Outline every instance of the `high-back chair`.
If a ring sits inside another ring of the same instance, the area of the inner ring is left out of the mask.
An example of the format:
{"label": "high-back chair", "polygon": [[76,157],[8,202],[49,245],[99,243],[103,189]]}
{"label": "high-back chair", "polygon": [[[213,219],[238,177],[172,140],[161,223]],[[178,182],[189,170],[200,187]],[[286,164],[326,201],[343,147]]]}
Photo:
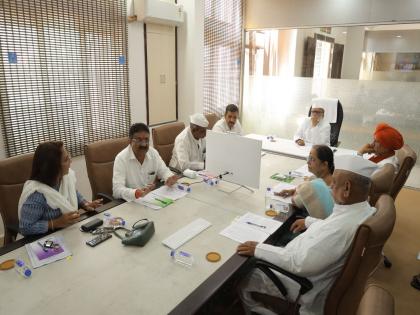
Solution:
{"label": "high-back chair", "polygon": [[19,229],[18,210],[18,203],[25,181],[28,180],[31,174],[33,157],[33,153],[30,153],[0,160],[0,211],[2,218],[5,232],[4,239],[4,246],[15,241]]}
{"label": "high-back chair", "polygon": [[126,147],[129,143],[128,137],[98,141],[84,146],[85,162],[86,160],[87,171],[92,191],[92,200],[93,200],[99,197],[105,199],[104,202],[112,200],[112,188],[113,166],[116,155]]}
{"label": "high-back chair", "polygon": [[[335,123],[330,123],[331,128],[330,133],[330,145],[334,147],[336,147],[339,145],[339,141],[338,141],[342,123],[344,114],[343,115],[343,110],[341,102],[338,99],[337,106],[337,118]],[[310,118],[311,114],[312,105],[309,110],[308,117],[309,115]]]}
{"label": "high-back chair", "polygon": [[400,168],[394,179],[393,183],[390,189],[390,193],[391,197],[395,200],[398,194],[404,185],[412,169],[416,163],[417,155],[406,143],[401,149],[396,151],[396,156],[399,162]]}
{"label": "high-back chair", "polygon": [[156,127],[152,129],[152,135],[153,145],[160,155],[167,166],[171,159],[175,141],[176,137],[184,130],[185,126],[184,122],[175,122]]}
{"label": "high-back chair", "polygon": [[218,115],[214,113],[208,113],[210,114],[205,114],[206,119],[208,120],[209,124],[207,128],[207,129],[211,130],[215,124],[219,119]]}
{"label": "high-back chair", "polygon": [[383,194],[389,194],[392,185],[394,180],[395,169],[392,164],[386,164],[374,173],[371,177],[371,186],[369,194],[369,202],[373,207],[379,198]]}
{"label": "high-back chair", "polygon": [[385,289],[376,284],[371,283],[367,286],[365,290],[364,294],[358,308],[357,315],[394,315],[395,309],[394,297]]}
{"label": "high-back chair", "polygon": [[[395,207],[393,199],[388,195],[383,194],[379,199],[376,205],[377,210],[375,214],[367,219],[360,225],[356,233],[343,268],[327,294],[323,315],[355,315],[363,295],[367,280],[382,258],[382,250],[393,229],[396,217]],[[293,279],[301,285],[301,294],[304,294],[310,290],[313,285],[308,279],[291,274],[283,269],[259,259],[256,263],[256,267],[262,270],[273,282],[280,290],[285,290],[278,283],[279,279],[271,270],[279,272],[288,277]],[[296,314],[297,307],[292,307],[287,314]]]}

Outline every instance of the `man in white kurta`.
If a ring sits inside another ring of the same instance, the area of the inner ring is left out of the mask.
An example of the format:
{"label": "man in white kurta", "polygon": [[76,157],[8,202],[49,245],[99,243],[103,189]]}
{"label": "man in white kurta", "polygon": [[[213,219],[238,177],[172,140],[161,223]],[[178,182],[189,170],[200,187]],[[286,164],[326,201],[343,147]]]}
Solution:
{"label": "man in white kurta", "polygon": [[148,127],[144,124],[135,124],[131,126],[129,133],[130,144],[117,155],[114,162],[113,173],[113,197],[118,199],[120,198],[129,201],[142,197],[155,188],[155,182],[157,178],[164,180],[166,185],[171,186],[177,181],[178,177],[173,174],[165,164],[157,151],[153,148],[149,147],[149,141],[150,133]]}
{"label": "man in white kurta", "polygon": [[[332,214],[324,220],[316,220],[312,222],[306,231],[293,240],[284,247],[280,247],[252,242],[247,242],[238,246],[238,253],[242,255],[254,256],[274,264],[292,273],[309,279],[313,285],[312,289],[300,297],[299,301],[301,305],[300,314],[323,314],[324,304],[329,290],[344,264],[358,226],[375,213],[376,209],[370,206],[367,199],[370,183],[370,176],[377,166],[361,157],[353,156],[341,156],[336,158],[336,169],[334,173],[334,181],[332,192],[336,203]],[[247,313],[254,312],[261,314],[276,314],[252,298],[251,292],[258,292],[279,297],[283,297],[267,276],[258,270],[254,270],[240,285],[240,295]],[[287,289],[289,294],[288,298],[294,301],[297,297],[300,286],[295,282],[282,274],[275,272]]]}
{"label": "man in white kurta", "polygon": [[224,117],[217,121],[215,125],[213,126],[212,130],[215,131],[225,133],[233,133],[237,134],[242,135],[242,128],[240,123],[238,119],[239,117],[239,109],[236,105],[232,104],[230,104],[226,107]]}
{"label": "man in white kurta", "polygon": [[204,170],[205,150],[206,148],[205,139],[207,127],[209,123],[203,114],[195,114],[190,117],[190,126],[186,128],[176,137],[172,157],[169,165],[175,169],[182,171],[187,169],[196,170]]}
{"label": "man in white kurta", "polygon": [[329,123],[324,119],[324,109],[319,105],[313,105],[311,109],[311,117],[307,117],[302,123],[299,127],[294,137],[294,141],[299,145],[303,146],[307,144],[316,145],[330,145],[330,137],[331,127]]}

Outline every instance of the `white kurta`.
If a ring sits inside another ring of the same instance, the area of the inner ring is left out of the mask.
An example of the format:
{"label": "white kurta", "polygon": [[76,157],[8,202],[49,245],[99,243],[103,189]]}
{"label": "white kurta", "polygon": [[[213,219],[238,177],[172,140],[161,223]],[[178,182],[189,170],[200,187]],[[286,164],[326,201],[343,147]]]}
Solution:
{"label": "white kurta", "polygon": [[173,174],[166,165],[156,150],[150,147],[142,164],[137,160],[131,147],[131,145],[129,145],[116,156],[113,169],[113,197],[125,199],[127,201],[135,200],[135,193],[136,189],[143,188],[154,182],[157,177],[165,181]]}
{"label": "white kurta", "polygon": [[[387,158],[377,163],[378,167],[380,168],[386,165],[386,164],[390,164],[393,165],[395,170],[395,174],[397,174],[399,170],[400,165],[399,164],[398,158],[395,155],[392,156]],[[374,156],[374,154],[365,154],[362,156],[366,159],[368,159]],[[379,171],[379,169],[376,171],[375,172]]]}
{"label": "white kurta", "polygon": [[236,134],[242,135],[242,128],[240,123],[238,119],[232,129],[230,129],[225,119],[226,118],[221,118],[220,120],[216,122],[216,123],[211,130],[225,133],[227,132],[238,133]]}
{"label": "white kurta", "polygon": [[[314,287],[300,298],[301,309],[299,314],[322,314],[326,297],[330,288],[344,265],[350,247],[359,225],[376,212],[375,208],[371,207],[367,201],[351,205],[335,205],[332,214],[324,220],[318,220],[312,223],[307,230],[289,243],[284,248],[265,244],[259,244],[254,252],[256,257],[267,261],[293,273],[307,278],[313,283]],[[244,282],[241,292],[241,297],[250,310],[257,310],[261,312],[261,305],[257,303],[250,298],[249,292],[258,291],[258,288],[264,287],[265,292],[271,285],[269,279],[255,270]],[[287,288],[291,299],[296,299],[300,285],[285,276],[275,272]],[[271,293],[275,296],[280,296],[278,290],[274,289]],[[260,283],[255,283],[257,278]],[[262,278],[265,283],[261,284]],[[270,314],[270,312],[262,312],[263,313]]]}
{"label": "white kurta", "polygon": [[314,127],[312,127],[311,117],[307,117],[302,123],[299,127],[294,137],[294,141],[301,139],[305,141],[305,143],[310,143],[313,145],[330,145],[330,137],[331,127],[329,123],[323,119]]}
{"label": "white kurta", "polygon": [[205,149],[205,139],[196,140],[191,132],[190,127],[187,127],[176,137],[172,156],[171,160],[169,164],[172,167],[181,171],[184,171],[185,169],[200,170],[204,169]]}

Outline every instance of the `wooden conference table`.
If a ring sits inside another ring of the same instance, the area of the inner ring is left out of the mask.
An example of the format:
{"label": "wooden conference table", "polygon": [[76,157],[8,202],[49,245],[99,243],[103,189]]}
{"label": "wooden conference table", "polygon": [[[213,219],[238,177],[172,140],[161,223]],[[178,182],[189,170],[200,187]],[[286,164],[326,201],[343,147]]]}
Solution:
{"label": "wooden conference table", "polygon": [[[222,181],[217,187],[201,183],[192,186],[192,192],[184,198],[165,208],[156,211],[135,203],[124,203],[106,211],[115,216],[122,216],[130,226],[142,217],[154,221],[156,233],[144,247],[123,246],[118,238],[114,237],[94,248],[89,247],[84,243],[93,236],[79,231],[81,222],[52,234],[62,235],[73,256],[69,259],[62,260],[33,270],[31,279],[24,279],[12,270],[0,272],[0,314],[110,314],[114,313],[129,314],[179,314],[194,313],[247,259],[235,254],[237,243],[218,234],[229,225],[234,218],[249,211],[264,216],[264,204],[265,188],[278,184],[270,176],[277,172],[285,174],[305,164],[302,160],[279,155],[267,154],[262,157],[260,189],[251,192],[245,189],[240,189],[230,194],[225,192],[236,188],[236,185]],[[194,256],[194,264],[190,269],[173,262],[170,257],[170,250],[160,242],[167,237],[197,218],[202,218],[210,222],[212,226],[185,244],[181,248]],[[11,251],[2,249],[1,261],[13,258],[19,258],[29,262],[29,258],[24,246]],[[213,263],[207,261],[204,256],[211,251],[218,251],[222,257],[221,261]],[[102,217],[103,213],[95,216]]]}

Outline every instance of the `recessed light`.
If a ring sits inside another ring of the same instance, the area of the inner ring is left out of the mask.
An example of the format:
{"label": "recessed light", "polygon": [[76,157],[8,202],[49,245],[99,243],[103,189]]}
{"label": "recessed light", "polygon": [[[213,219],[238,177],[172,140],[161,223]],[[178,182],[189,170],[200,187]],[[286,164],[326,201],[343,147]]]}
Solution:
{"label": "recessed light", "polygon": [[342,34],[347,34],[347,32],[345,31],[343,31]]}
{"label": "recessed light", "polygon": [[403,37],[401,35],[397,35],[394,37],[401,38]]}

